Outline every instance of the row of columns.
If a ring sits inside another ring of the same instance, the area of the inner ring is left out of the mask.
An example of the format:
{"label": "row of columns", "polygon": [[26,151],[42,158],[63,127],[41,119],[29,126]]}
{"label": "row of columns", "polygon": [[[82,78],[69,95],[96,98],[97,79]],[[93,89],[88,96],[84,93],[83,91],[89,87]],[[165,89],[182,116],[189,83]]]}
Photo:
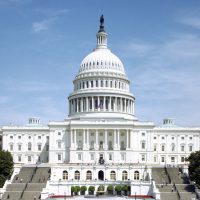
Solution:
{"label": "row of columns", "polygon": [[[110,147],[109,146],[108,142],[111,141],[112,141],[112,146],[113,150],[119,150],[121,147],[121,150],[129,149],[131,145],[130,143],[131,139],[131,130],[129,129],[124,132],[122,132],[126,135],[121,137],[126,138],[123,140],[119,139],[121,138],[120,135],[121,134],[120,130],[116,129],[112,130],[112,139],[108,141],[108,134],[111,132],[108,132],[107,128],[103,133],[103,141],[102,139],[100,140],[99,138],[100,130],[97,129],[92,131],[92,132],[87,129],[83,129],[81,132],[81,147],[79,147],[79,142],[77,138],[77,134],[80,134],[80,129],[79,131],[76,129],[72,129],[70,134],[71,136],[71,147],[77,149],[75,148],[88,149],[92,149],[94,148],[96,150],[102,149],[103,150],[109,150]],[[91,140],[91,133],[95,134],[94,137],[95,140]],[[121,142],[123,141],[124,142],[124,146],[122,147],[120,143],[120,140]],[[91,142],[94,141],[94,146],[91,146]],[[100,142],[103,142],[101,145]],[[101,132],[102,134],[102,129]]]}
{"label": "row of columns", "polygon": [[102,79],[99,79],[95,80],[90,80],[78,82],[75,84],[74,85],[75,89],[74,87],[75,92],[77,90],[93,88],[106,88],[104,87],[108,88],[117,89],[121,89],[125,91],[129,91],[129,84],[126,83],[126,82],[110,80]]}
{"label": "row of columns", "polygon": [[134,102],[132,99],[119,97],[105,96],[93,96],[91,97],[82,97],[76,98],[69,100],[69,114],[81,112],[100,111],[117,112],[122,112],[130,114],[134,114]]}

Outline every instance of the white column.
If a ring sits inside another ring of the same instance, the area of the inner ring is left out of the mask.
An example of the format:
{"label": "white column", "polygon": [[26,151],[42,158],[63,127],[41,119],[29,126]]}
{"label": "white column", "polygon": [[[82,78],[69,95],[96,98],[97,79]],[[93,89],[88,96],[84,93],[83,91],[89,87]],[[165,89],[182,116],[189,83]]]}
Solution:
{"label": "white column", "polygon": [[109,98],[109,108],[108,108],[110,112],[111,110],[111,95]]}
{"label": "white column", "polygon": [[88,112],[88,97],[86,97],[86,112]]}
{"label": "white column", "polygon": [[114,151],[117,147],[116,134],[116,128],[114,131],[114,143],[113,145]]}
{"label": "white column", "polygon": [[83,131],[83,149],[85,149],[86,145],[86,139],[85,128]]}
{"label": "white column", "polygon": [[126,103],[127,101],[125,97],[125,113],[127,113],[127,109],[126,106],[128,105]]}
{"label": "white column", "polygon": [[117,146],[119,149],[120,145],[120,130],[117,130],[117,139],[118,143],[117,141]]}
{"label": "white column", "polygon": [[90,144],[89,143],[89,131],[90,130],[86,129],[86,133],[87,141],[87,147],[88,149]]}
{"label": "white column", "polygon": [[73,143],[74,145],[73,140],[73,130],[71,128],[70,133],[70,139],[71,137],[70,143],[70,147],[73,147]]}
{"label": "white column", "polygon": [[122,99],[120,96],[120,111],[123,112],[123,108]]}
{"label": "white column", "polygon": [[92,111],[94,111],[94,97],[92,97]]}
{"label": "white column", "polygon": [[104,95],[103,100],[103,111],[107,110],[106,109],[105,104],[106,100],[105,102],[106,97]]}
{"label": "white column", "polygon": [[97,146],[99,146],[98,143],[98,130],[96,130],[96,142],[95,140],[96,144],[96,149],[100,148]]}
{"label": "white column", "polygon": [[83,98],[80,98],[80,108],[81,106],[80,111],[83,112]]}
{"label": "white column", "polygon": [[74,147],[77,148],[76,133],[76,129],[74,129]]}
{"label": "white column", "polygon": [[129,148],[129,130],[126,130],[126,138],[127,136],[126,140],[127,138],[126,143],[126,148]]}
{"label": "white column", "polygon": [[106,128],[104,133],[105,135],[105,149],[106,151],[108,147],[107,136],[108,133]]}

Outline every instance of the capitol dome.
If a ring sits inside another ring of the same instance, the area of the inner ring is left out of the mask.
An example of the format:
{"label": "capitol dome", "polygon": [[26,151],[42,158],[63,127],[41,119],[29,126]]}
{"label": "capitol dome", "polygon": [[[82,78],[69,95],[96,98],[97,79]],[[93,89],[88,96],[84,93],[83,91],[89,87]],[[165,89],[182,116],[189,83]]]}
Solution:
{"label": "capitol dome", "polygon": [[123,64],[119,58],[110,51],[107,47],[107,34],[104,29],[104,20],[102,15],[100,22],[100,29],[97,34],[97,45],[93,52],[88,55],[82,60],[79,71],[75,78],[73,82],[74,86],[74,91],[68,96],[69,102],[69,116],[73,117],[77,117],[106,118],[110,118],[116,117],[134,119],[134,104],[135,98],[130,91],[130,82],[125,72]]}

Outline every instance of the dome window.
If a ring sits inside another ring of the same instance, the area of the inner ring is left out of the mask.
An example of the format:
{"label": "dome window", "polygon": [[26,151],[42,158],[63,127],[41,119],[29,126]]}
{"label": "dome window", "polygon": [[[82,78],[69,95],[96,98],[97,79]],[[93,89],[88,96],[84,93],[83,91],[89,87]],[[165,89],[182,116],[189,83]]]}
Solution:
{"label": "dome window", "polygon": [[97,60],[97,65],[99,65],[99,62]]}
{"label": "dome window", "polygon": [[93,62],[93,67],[95,64],[95,62]]}
{"label": "dome window", "polygon": [[103,62],[101,60],[101,65],[103,65]]}
{"label": "dome window", "polygon": [[96,80],[96,87],[98,87],[98,80]]}

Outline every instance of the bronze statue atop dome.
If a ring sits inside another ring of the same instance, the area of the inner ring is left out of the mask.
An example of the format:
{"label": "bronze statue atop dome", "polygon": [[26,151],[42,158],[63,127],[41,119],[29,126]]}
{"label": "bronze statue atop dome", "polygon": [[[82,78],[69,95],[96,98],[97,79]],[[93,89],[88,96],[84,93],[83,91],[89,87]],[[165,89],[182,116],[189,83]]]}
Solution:
{"label": "bronze statue atop dome", "polygon": [[100,20],[100,28],[99,32],[105,32],[104,27],[104,19],[103,15],[101,15]]}

